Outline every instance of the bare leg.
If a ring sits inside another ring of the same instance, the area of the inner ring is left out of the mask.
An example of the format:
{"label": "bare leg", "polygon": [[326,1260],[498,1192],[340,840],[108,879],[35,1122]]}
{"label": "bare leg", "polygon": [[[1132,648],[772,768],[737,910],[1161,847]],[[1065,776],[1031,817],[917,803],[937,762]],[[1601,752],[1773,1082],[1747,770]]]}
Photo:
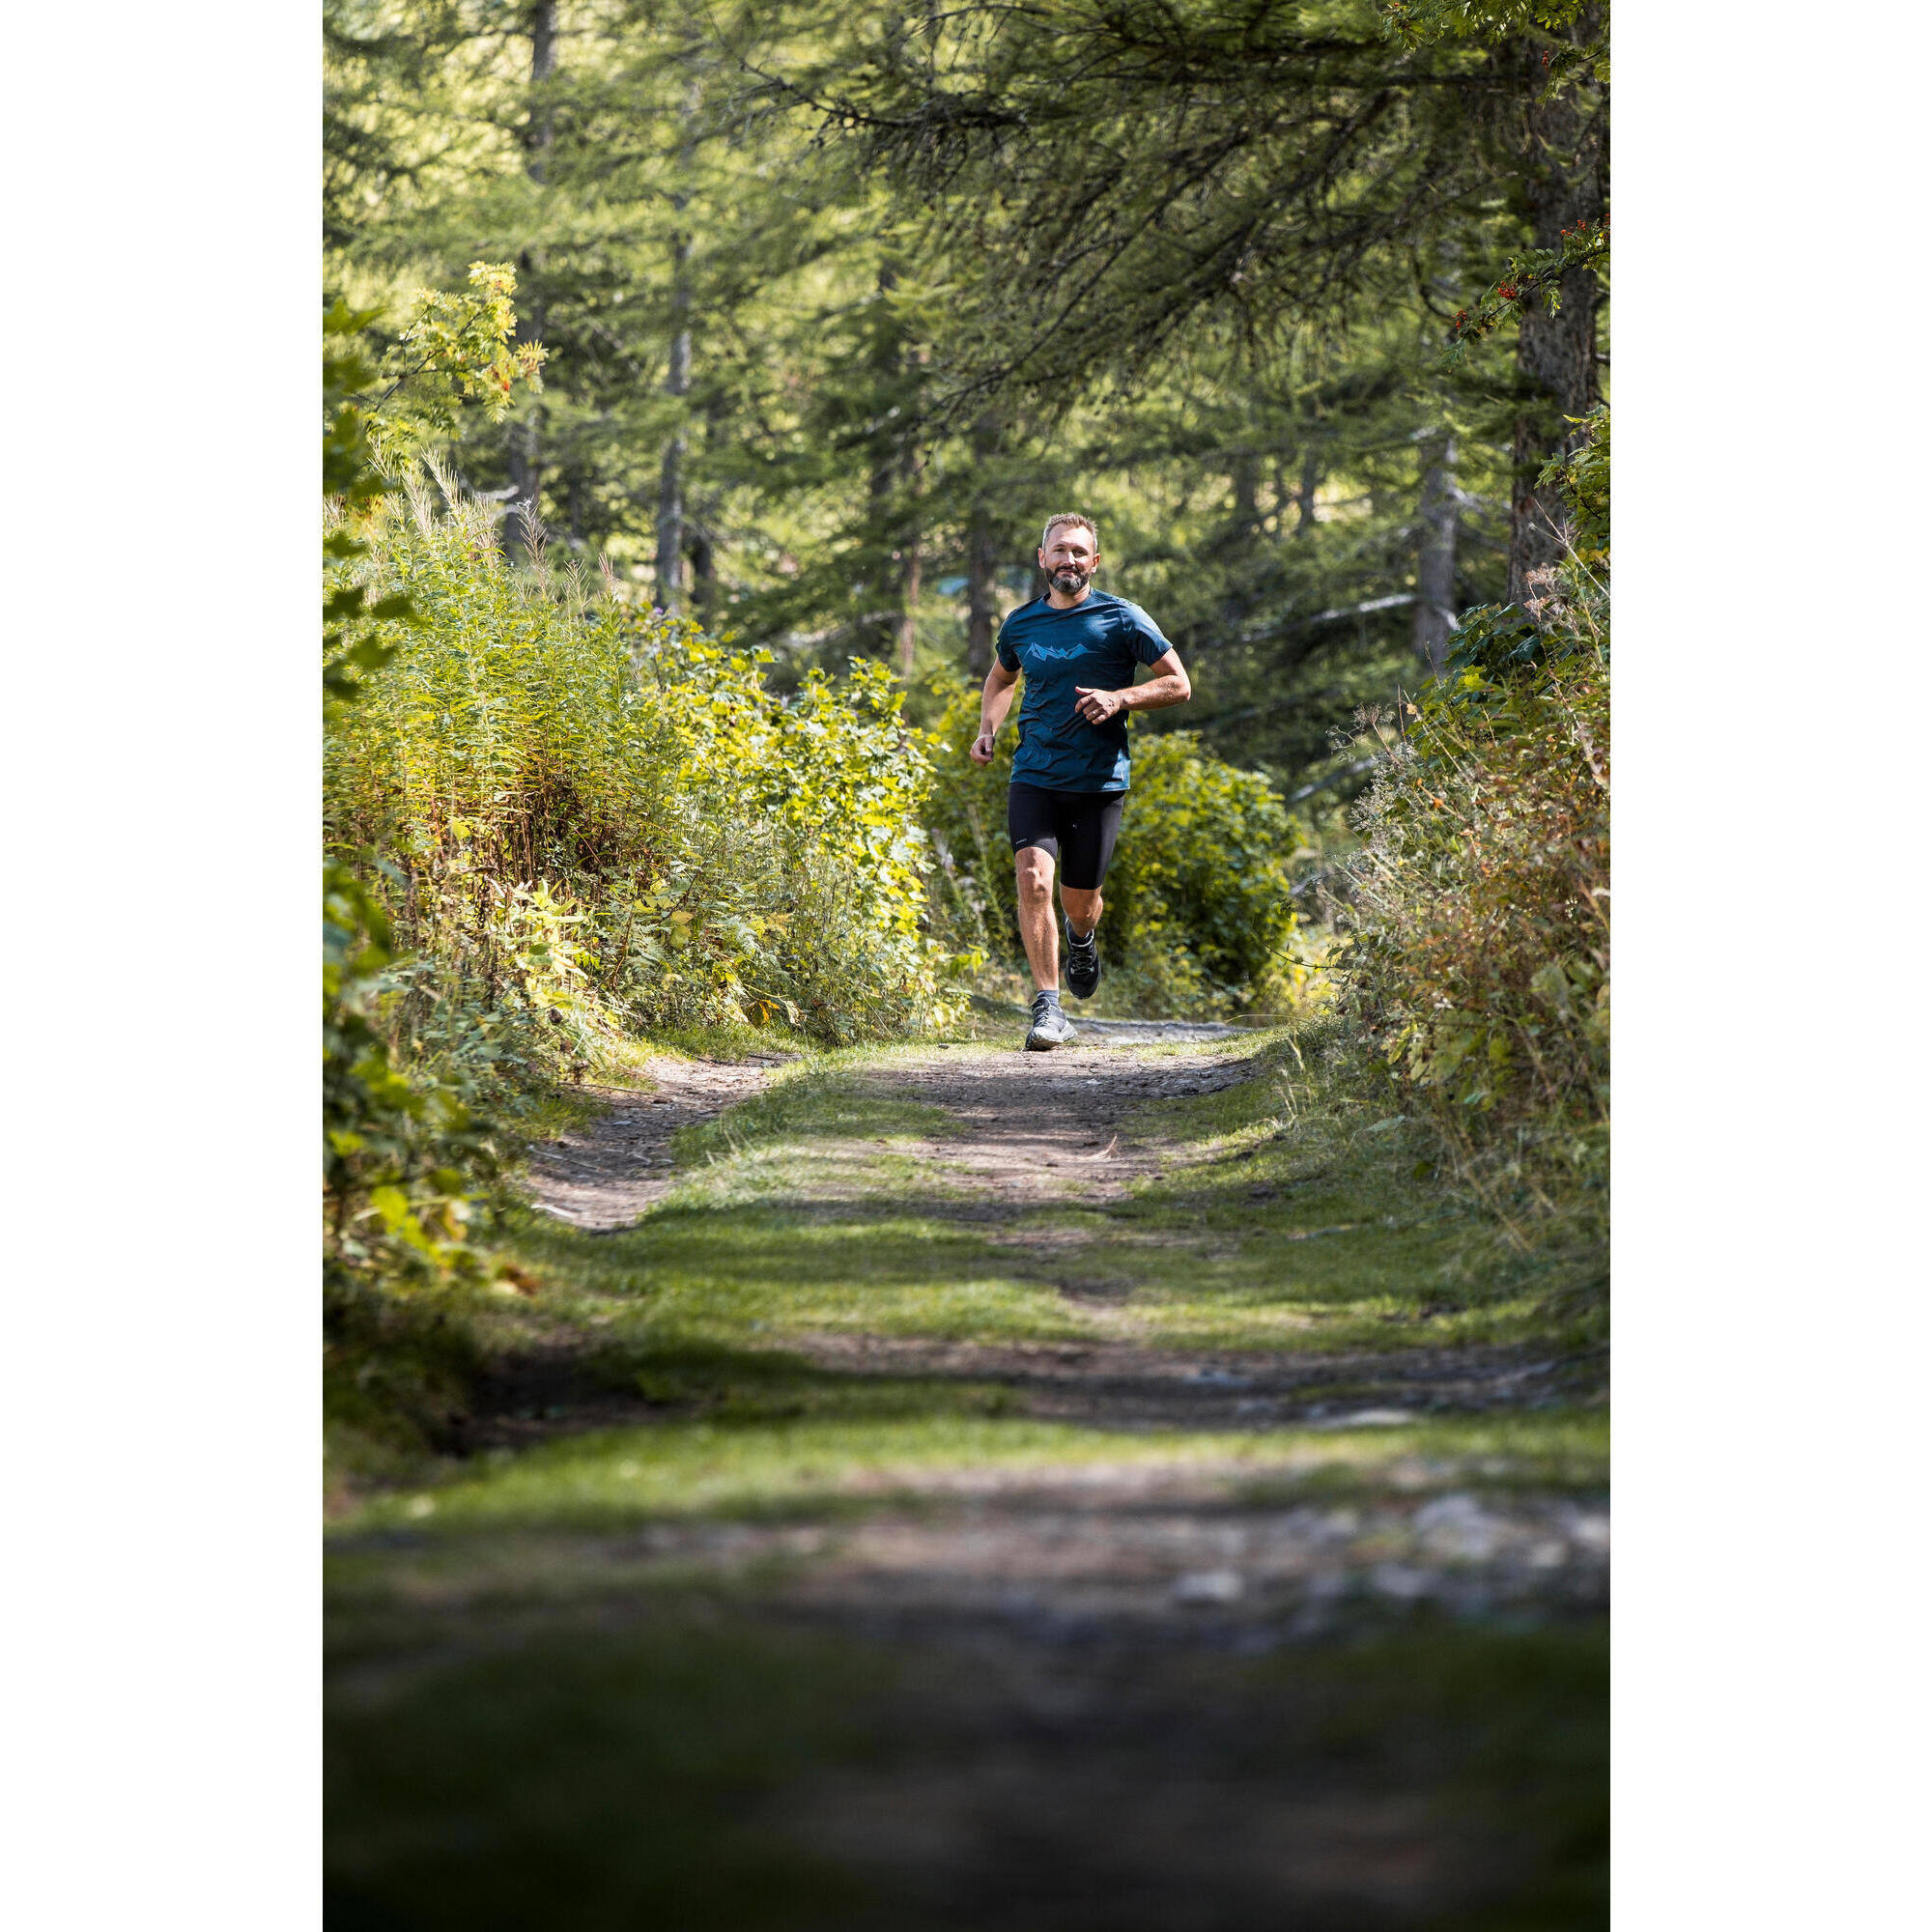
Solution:
{"label": "bare leg", "polygon": [[1061,899],[1073,932],[1084,939],[1095,929],[1103,911],[1103,900],[1099,888],[1086,890],[1068,887],[1063,882],[1061,889]]}
{"label": "bare leg", "polygon": [[1037,847],[1022,847],[1015,855],[1019,925],[1037,990],[1057,989],[1059,979],[1058,934],[1052,904],[1054,866],[1048,854]]}

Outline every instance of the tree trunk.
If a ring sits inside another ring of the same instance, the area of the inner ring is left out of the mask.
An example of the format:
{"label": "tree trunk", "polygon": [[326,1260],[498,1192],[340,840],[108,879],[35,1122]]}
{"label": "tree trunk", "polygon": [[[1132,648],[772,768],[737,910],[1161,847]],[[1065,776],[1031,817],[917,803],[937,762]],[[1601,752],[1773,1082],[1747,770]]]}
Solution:
{"label": "tree trunk", "polygon": [[1316,524],[1316,498],[1321,479],[1320,466],[1313,449],[1304,453],[1300,468],[1299,486],[1295,495],[1297,512],[1296,534],[1310,530]]}
{"label": "tree trunk", "polygon": [[966,668],[969,678],[982,681],[992,667],[996,631],[996,608],[993,592],[998,556],[992,518],[986,499],[990,481],[986,472],[999,445],[999,417],[989,412],[975,420],[971,440],[974,471],[974,493],[968,526],[966,554],[968,602]]}
{"label": "tree trunk", "polygon": [[[656,526],[657,547],[655,563],[658,606],[675,615],[682,608],[685,537],[684,469],[688,445],[687,431],[681,419],[666,444],[662,459]],[[673,243],[672,332],[666,390],[680,403],[689,394],[691,370],[690,290],[688,275],[691,238],[680,232]]]}
{"label": "tree trunk", "polygon": [[546,161],[554,143],[554,118],[549,102],[536,98],[535,90],[540,89],[554,71],[555,20],[554,0],[533,0],[526,14],[526,27],[532,43],[531,82],[533,95],[530,112],[524,134],[528,178],[539,184],[544,183]]}
{"label": "tree trunk", "polygon": [[1453,436],[1445,436],[1436,447],[1422,485],[1417,582],[1418,599],[1414,611],[1412,639],[1417,652],[1434,677],[1442,674],[1448,637],[1456,625],[1455,585],[1459,518],[1455,466],[1457,449]]}
{"label": "tree trunk", "polygon": [[[716,631],[720,624],[722,589],[718,574],[719,522],[723,508],[719,492],[713,487],[685,504],[686,553],[690,567],[692,615],[708,631]],[[703,413],[704,474],[716,474],[715,461],[730,435],[728,399],[714,390],[705,400]]]}
{"label": "tree trunk", "polygon": [[[1548,595],[1548,572],[1565,554],[1569,537],[1567,514],[1557,488],[1537,485],[1538,472],[1550,458],[1576,446],[1577,433],[1566,419],[1585,415],[1599,401],[1597,344],[1601,289],[1594,270],[1570,270],[1560,282],[1560,306],[1554,315],[1534,303],[1521,320],[1516,352],[1523,401],[1515,421],[1508,597],[1519,605]],[[1525,207],[1534,247],[1559,248],[1564,228],[1602,221],[1607,206],[1607,107],[1599,91],[1574,86],[1549,101],[1536,99],[1545,80],[1541,50],[1525,45],[1519,50],[1531,101],[1526,113]],[[1587,20],[1570,29],[1573,35],[1587,31]]]}
{"label": "tree trunk", "polygon": [[1260,526],[1259,494],[1259,462],[1251,452],[1241,451],[1235,454],[1230,467],[1230,478],[1236,525],[1242,538],[1249,539]]}
{"label": "tree trunk", "polygon": [[[657,603],[667,611],[676,615],[683,608],[683,560],[687,538],[685,497],[688,435],[682,406],[690,391],[692,357],[691,234],[680,227],[674,234],[672,243],[671,334],[666,389],[677,404],[677,419],[662,457],[656,531],[657,545],[655,561]],[[679,165],[680,185],[672,198],[673,211],[680,217],[689,205],[696,152],[697,115],[701,98],[699,80],[694,74],[687,91]]]}
{"label": "tree trunk", "polygon": [[[506,454],[512,495],[506,507],[501,539],[505,555],[530,561],[519,507],[526,503],[534,514],[541,488],[543,406],[531,403],[526,414],[509,424]],[[545,180],[545,162],[554,141],[553,116],[535,93],[554,72],[554,0],[534,0],[526,13],[525,24],[531,41],[531,106],[523,135],[527,178],[540,185]],[[522,342],[541,340],[544,309],[540,291],[531,285],[536,265],[532,251],[525,248],[518,256],[519,283],[524,296],[519,304],[516,339]]]}
{"label": "tree trunk", "polygon": [[867,474],[867,548],[870,552],[864,585],[866,604],[858,615],[857,626],[861,648],[867,654],[883,655],[897,632],[897,614],[887,610],[893,599],[891,573],[898,559],[898,550],[894,541],[892,498],[897,465],[879,447],[875,438],[874,458]]}
{"label": "tree trunk", "polygon": [[919,525],[918,485],[920,465],[917,452],[909,438],[902,437],[897,470],[903,509],[899,517],[893,560],[897,567],[895,646],[902,677],[911,678],[915,663],[917,608],[922,582],[922,534]]}
{"label": "tree trunk", "polygon": [[867,359],[874,385],[872,407],[879,412],[880,426],[871,440],[871,461],[867,481],[869,539],[877,561],[870,574],[868,609],[860,621],[866,648],[882,656],[891,653],[904,668],[910,669],[917,598],[921,578],[920,538],[916,492],[920,457],[906,421],[906,378],[913,359],[902,330],[885,300],[899,279],[895,264],[887,261],[878,270],[876,286],[880,298]]}
{"label": "tree trunk", "polygon": [[[507,440],[507,459],[512,494],[505,507],[501,547],[510,560],[531,561],[520,512],[525,505],[535,513],[541,487],[541,433],[540,407],[532,404],[526,414],[510,423]],[[524,339],[523,322],[520,317],[519,339]]]}
{"label": "tree trunk", "polygon": [[693,610],[697,621],[708,629],[715,628],[718,592],[714,545],[709,531],[702,524],[692,523],[687,554],[691,562]]}
{"label": "tree trunk", "polygon": [[909,681],[915,669],[916,642],[916,616],[922,579],[922,555],[918,533],[910,535],[903,549],[900,592],[900,609],[897,630],[897,652],[900,675]]}
{"label": "tree trunk", "polygon": [[967,536],[968,593],[966,668],[969,677],[982,681],[992,667],[997,634],[997,609],[993,595],[998,557],[994,533],[982,511],[976,515]]}

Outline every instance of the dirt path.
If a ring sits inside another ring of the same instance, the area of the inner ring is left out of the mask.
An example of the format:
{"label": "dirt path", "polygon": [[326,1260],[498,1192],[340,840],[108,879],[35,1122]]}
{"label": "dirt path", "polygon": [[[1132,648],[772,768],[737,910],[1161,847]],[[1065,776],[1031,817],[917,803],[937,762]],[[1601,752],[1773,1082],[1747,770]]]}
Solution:
{"label": "dirt path", "polygon": [[[979,1161],[1008,1184],[1040,1165],[1042,1172],[1074,1155],[1062,1152],[1083,1125],[1112,1121],[1124,1107],[1152,1094],[1204,1091],[1197,1067],[1154,1077],[1122,1076],[1119,1048],[1225,1038],[1236,1029],[1200,1022],[1084,1021],[1079,1045],[1057,1055],[1014,1056],[1022,1073],[975,1081],[940,1056],[907,1064],[909,1077],[936,1104],[957,1103],[979,1128]],[[589,1232],[611,1232],[633,1224],[668,1191],[673,1179],[670,1139],[679,1129],[700,1122],[756,1092],[788,1056],[774,1054],[737,1062],[662,1058],[641,1068],[655,1086],[646,1091],[586,1087],[581,1093],[608,1110],[582,1128],[558,1136],[532,1151],[527,1189],[534,1204],[562,1221]],[[1075,1103],[1070,1108],[1055,1105],[1053,1123],[1043,1137],[1025,1130],[1042,1094]],[[1109,1155],[1111,1168],[1089,1177],[1113,1187],[1146,1165]],[[1100,1092],[1064,1094],[1068,1075]]]}
{"label": "dirt path", "polygon": [[[1082,1235],[1017,1212],[1054,1207],[1105,1208],[1145,1178],[1184,1176],[1184,1151],[1132,1119],[1149,1102],[1224,1091],[1249,1077],[1247,1068],[1217,1054],[1172,1049],[1235,1036],[1236,1029],[1195,1022],[1082,1022],[1080,1041],[1052,1055],[992,1054],[943,1045],[904,1055],[862,1082],[872,1093],[945,1108],[959,1130],[942,1139],[895,1139],[894,1152],[929,1165],[943,1183],[923,1200],[926,1214],[993,1230],[988,1238],[1043,1265],[1068,1301],[1117,1302],[1120,1284],[1084,1274]],[[1001,1381],[1025,1394],[1030,1414],[1105,1427],[1226,1429],[1397,1424],[1427,1412],[1505,1409],[1551,1402],[1597,1371],[1533,1350],[1479,1348],[1262,1355],[1180,1351],[1129,1343],[988,1344],[843,1333],[805,1337],[799,1346],[823,1367],[846,1373]],[[651,1065],[656,1090],[584,1090],[610,1111],[537,1150],[530,1164],[529,1195],[549,1214],[590,1233],[634,1226],[674,1184],[670,1137],[757,1092],[785,1059],[775,1055],[740,1063],[665,1060]],[[551,1417],[570,1429],[611,1420],[619,1411],[596,1401]],[[568,1378],[550,1377],[546,1406],[569,1402]],[[1347,1226],[1298,1232],[1296,1240],[1348,1231]],[[1155,1057],[1134,1050],[1151,1044],[1171,1049]]]}
{"label": "dirt path", "polygon": [[608,1110],[582,1127],[558,1136],[532,1151],[527,1189],[533,1204],[558,1219],[588,1232],[609,1232],[634,1224],[671,1187],[673,1176],[669,1140],[679,1129],[715,1117],[727,1106],[755,1093],[786,1056],[775,1055],[735,1062],[656,1059],[641,1069],[657,1084],[650,1091],[583,1087],[583,1097],[604,1104]]}
{"label": "dirt path", "polygon": [[[1048,1055],[935,1045],[880,1056],[789,1140],[694,1183],[668,1214],[673,1134],[757,1092],[779,1063],[662,1062],[652,1093],[608,1093],[609,1112],[536,1152],[529,1191],[591,1287],[483,1391],[450,1493],[423,1494],[334,1539],[331,1925],[470,1932],[480,1925],[702,1924],[737,1932],[1326,1932],[1602,1922],[1603,1675],[1610,1521],[1587,1445],[1574,1477],[1549,1444],[1600,1400],[1601,1362],[1537,1347],[1431,1345],[1414,1327],[1324,1349],[1304,1331],[1215,1350],[1164,1347],[1134,1324],[1188,1270],[1242,1265],[1258,1304],[1279,1302],[1293,1258],[1380,1238],[1378,1181],[1345,1212],[1307,1211],[1286,1154],[1261,1184],[1159,1107],[1251,1077],[1214,1030],[1084,1025],[1076,1047]],[[599,1365],[597,1322],[711,1293],[718,1324],[676,1350]],[[964,1279],[1077,1316],[1086,1339],[1014,1340],[968,1294],[958,1340],[924,1313]],[[1413,1309],[1436,1250],[1389,1247],[1390,1297]],[[692,1505],[763,1454],[762,1490]],[[900,1333],[870,1314],[874,1290],[899,1308]],[[1201,1308],[1239,1308],[1224,1279]]]}
{"label": "dirt path", "polygon": [[[1017,1206],[1058,1202],[1096,1206],[1118,1198],[1132,1179],[1160,1171],[1174,1151],[1156,1139],[1133,1134],[1128,1117],[1151,1101],[1220,1091],[1245,1078],[1244,1069],[1216,1054],[1185,1051],[1184,1042],[1228,1037],[1232,1029],[1105,1030],[1088,1023],[1075,1045],[1047,1054],[984,1055],[942,1048],[902,1058],[874,1083],[880,1090],[944,1107],[960,1125],[959,1136],[922,1145],[917,1151],[967,1179],[995,1217]],[[1155,1057],[1139,1050],[1150,1044],[1171,1049]]]}
{"label": "dirt path", "polygon": [[[662,1526],[645,1539],[646,1566],[737,1573],[782,1558],[798,1570],[778,1595],[825,1611],[975,1610],[1052,1621],[1099,1614],[1200,1627],[1205,1612],[1279,1632],[1319,1626],[1348,1601],[1589,1606],[1606,1594],[1608,1524],[1603,1509],[1538,1497],[1434,1493],[1423,1467],[1407,1472],[1413,1498],[1384,1497],[1374,1510],[1291,1511],[1241,1501],[1239,1468],[1126,1465],[1010,1472],[960,1469],[895,1480],[921,1496],[913,1515],[885,1509],[855,1533],[697,1525]],[[1119,1299],[1120,1285],[1083,1265],[1086,1236],[1029,1210],[1107,1208],[1144,1177],[1184,1178],[1188,1152],[1136,1118],[1151,1102],[1221,1091],[1250,1076],[1246,1065],[1209,1048],[1234,1030],[1182,1023],[1083,1023],[1077,1044],[1046,1056],[941,1045],[897,1055],[860,1083],[875,1095],[942,1107],[957,1125],[947,1137],[893,1140],[894,1153],[932,1168],[924,1213],[977,1226],[1049,1272],[1069,1301]],[[1104,1430],[1246,1433],[1391,1430],[1435,1415],[1483,1416],[1551,1406],[1595,1380],[1599,1364],[1519,1348],[1442,1348],[1366,1351],[1199,1351],[1118,1342],[990,1344],[841,1332],[792,1337],[789,1348],[838,1375],[1004,1386],[1028,1417]],[[746,1063],[661,1062],[653,1094],[610,1093],[610,1113],[540,1151],[531,1171],[533,1199],[550,1213],[587,1231],[631,1226],[672,1185],[669,1136],[758,1090],[781,1059]],[[472,1447],[512,1446],[645,1419],[639,1402],[583,1384],[567,1356],[523,1364],[474,1432]]]}

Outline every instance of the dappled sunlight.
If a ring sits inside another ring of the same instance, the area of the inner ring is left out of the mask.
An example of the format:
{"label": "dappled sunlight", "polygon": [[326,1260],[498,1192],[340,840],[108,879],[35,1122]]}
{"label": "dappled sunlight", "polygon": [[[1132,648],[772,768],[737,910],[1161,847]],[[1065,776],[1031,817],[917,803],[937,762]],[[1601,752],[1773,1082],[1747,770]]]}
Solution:
{"label": "dappled sunlight", "polygon": [[1607,15],[1444,0],[870,8],[327,7],[324,391],[326,1350],[329,1932],[1198,1932],[1586,1926],[1603,1918],[1607,1490],[1608,722]]}

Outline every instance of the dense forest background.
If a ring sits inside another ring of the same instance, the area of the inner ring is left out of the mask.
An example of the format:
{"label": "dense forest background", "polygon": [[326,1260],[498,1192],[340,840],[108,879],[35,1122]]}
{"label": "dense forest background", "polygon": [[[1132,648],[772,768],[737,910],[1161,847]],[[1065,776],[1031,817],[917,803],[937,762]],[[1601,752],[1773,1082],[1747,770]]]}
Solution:
{"label": "dense forest background", "polygon": [[465,421],[450,452],[461,484],[502,504],[505,548],[522,546],[513,504],[529,502],[569,552],[604,556],[640,598],[772,651],[778,689],[856,656],[887,662],[912,686],[984,671],[1000,616],[1035,592],[1033,553],[1046,510],[1084,506],[1101,523],[1106,585],[1153,611],[1195,672],[1197,702],[1157,720],[1315,808],[1340,805],[1367,782],[1355,718],[1438,668],[1459,613],[1511,596],[1555,555],[1535,473],[1603,393],[1600,282],[1588,265],[1563,278],[1563,305],[1445,358],[1457,322],[1525,249],[1549,249],[1605,214],[1605,92],[1584,54],[1601,23],[1578,8],[1055,0],[1032,8],[709,7],[591,0],[328,0],[326,232],[330,291],[397,318],[416,287],[457,288],[474,259],[515,264],[520,332],[545,346],[544,384],[501,422]]}
{"label": "dense forest background", "polygon": [[661,6],[626,0],[331,0],[327,8],[327,1115],[332,1279],[447,1272],[509,1122],[561,1080],[622,1079],[646,1043],[695,1029],[772,1029],[820,1046],[920,1035],[1023,992],[1002,810],[1005,759],[979,773],[962,756],[1001,616],[1037,591],[1033,556],[1046,513],[1078,506],[1100,521],[1103,584],[1147,605],[1190,665],[1196,702],[1141,722],[1136,794],[1112,875],[1102,1011],[1289,1020],[1333,1005],[1361,1058],[1431,1106],[1464,1167],[1489,1144],[1523,1191],[1532,1148],[1599,1189],[1607,1114],[1607,15],[1576,0],[1072,0],[953,9]]}

